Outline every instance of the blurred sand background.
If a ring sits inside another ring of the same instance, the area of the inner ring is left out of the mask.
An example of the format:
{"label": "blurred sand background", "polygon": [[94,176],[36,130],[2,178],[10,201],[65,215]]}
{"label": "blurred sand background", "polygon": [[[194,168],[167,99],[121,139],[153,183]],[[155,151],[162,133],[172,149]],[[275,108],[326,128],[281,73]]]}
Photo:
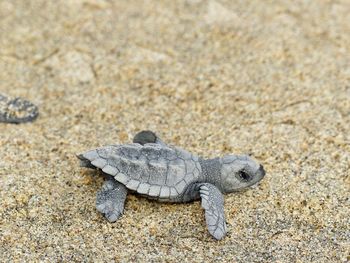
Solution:
{"label": "blurred sand background", "polygon": [[[35,122],[21,125],[0,124],[0,258],[2,262],[23,261],[150,262],[349,262],[350,220],[350,1],[203,1],[199,0],[177,1],[127,1],[81,0],[70,1],[24,0],[0,0],[0,93],[25,97],[40,107],[40,116]],[[116,224],[109,224],[95,209],[95,195],[103,181],[96,173],[79,167],[75,154],[105,144],[130,142],[134,134],[141,129],[153,129],[166,141],[206,157],[220,156],[229,153],[250,153],[265,166],[267,175],[260,185],[244,192],[225,196],[225,208],[229,232],[224,240],[217,242],[208,235],[199,201],[189,204],[160,204],[129,194],[124,215]]]}

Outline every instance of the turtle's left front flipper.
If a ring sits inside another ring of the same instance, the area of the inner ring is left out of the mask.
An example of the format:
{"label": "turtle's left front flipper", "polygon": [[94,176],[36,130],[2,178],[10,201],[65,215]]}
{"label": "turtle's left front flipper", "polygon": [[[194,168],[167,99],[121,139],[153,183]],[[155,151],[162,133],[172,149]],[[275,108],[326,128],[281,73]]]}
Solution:
{"label": "turtle's left front flipper", "polygon": [[206,222],[208,229],[210,233],[215,239],[219,240],[223,238],[226,234],[226,225],[224,211],[224,199],[222,194],[218,188],[211,184],[207,183],[200,184],[200,194],[202,202],[200,203],[205,210],[205,214]]}

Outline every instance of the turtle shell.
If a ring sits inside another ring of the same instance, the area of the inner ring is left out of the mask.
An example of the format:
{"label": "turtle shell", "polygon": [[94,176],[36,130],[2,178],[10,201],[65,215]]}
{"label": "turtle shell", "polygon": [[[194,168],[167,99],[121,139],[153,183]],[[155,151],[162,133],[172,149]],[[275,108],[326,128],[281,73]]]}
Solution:
{"label": "turtle shell", "polygon": [[175,147],[170,147],[158,144],[150,143],[143,145],[132,143],[134,144],[116,145],[111,145],[99,148],[83,153],[82,156],[90,161],[93,166],[102,169],[103,172],[113,176],[119,182],[123,184],[129,189],[137,192],[141,194],[162,199],[172,199],[182,194],[190,183],[199,179],[201,174],[201,168],[198,157],[182,149]]}

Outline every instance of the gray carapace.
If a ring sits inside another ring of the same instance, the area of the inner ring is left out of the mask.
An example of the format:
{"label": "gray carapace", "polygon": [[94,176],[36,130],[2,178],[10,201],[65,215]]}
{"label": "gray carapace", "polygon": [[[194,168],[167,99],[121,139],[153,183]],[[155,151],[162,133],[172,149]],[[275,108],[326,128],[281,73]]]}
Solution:
{"label": "gray carapace", "polygon": [[149,198],[167,202],[187,202],[200,199],[205,212],[206,224],[211,235],[216,239],[222,239],[227,233],[224,212],[224,203],[223,194],[244,189],[260,181],[265,175],[264,168],[248,156],[238,155],[228,155],[221,158],[203,159],[180,148],[167,145],[154,133],[150,131],[142,131],[137,134],[131,144],[115,145],[110,145],[88,151],[78,155],[82,167],[95,168],[101,169],[107,178],[101,189],[97,194],[96,204],[97,210],[103,214],[110,222],[116,221],[123,213],[127,192],[134,192]]}

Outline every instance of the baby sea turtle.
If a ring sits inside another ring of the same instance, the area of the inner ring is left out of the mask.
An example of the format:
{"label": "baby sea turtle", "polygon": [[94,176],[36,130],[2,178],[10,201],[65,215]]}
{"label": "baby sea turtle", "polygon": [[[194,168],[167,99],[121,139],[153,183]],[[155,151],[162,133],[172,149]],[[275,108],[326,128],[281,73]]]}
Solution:
{"label": "baby sea turtle", "polygon": [[13,99],[6,96],[0,94],[0,122],[11,123],[15,123],[15,124],[33,121],[38,115],[38,109],[35,105],[28,101],[18,97]]}
{"label": "baby sea turtle", "polygon": [[167,202],[187,202],[200,199],[205,212],[206,224],[211,235],[218,240],[222,239],[226,233],[226,225],[224,213],[224,203],[223,194],[244,189],[260,181],[266,175],[263,167],[249,157],[241,155],[228,155],[221,158],[203,159],[180,148],[167,145],[151,131],[142,131],[134,137],[133,143],[121,145],[110,145],[88,151],[78,155],[82,167],[97,168],[102,169],[107,178],[101,189],[97,194],[96,207],[110,222],[116,221],[123,213],[126,196],[129,191],[135,192],[149,198]]}

